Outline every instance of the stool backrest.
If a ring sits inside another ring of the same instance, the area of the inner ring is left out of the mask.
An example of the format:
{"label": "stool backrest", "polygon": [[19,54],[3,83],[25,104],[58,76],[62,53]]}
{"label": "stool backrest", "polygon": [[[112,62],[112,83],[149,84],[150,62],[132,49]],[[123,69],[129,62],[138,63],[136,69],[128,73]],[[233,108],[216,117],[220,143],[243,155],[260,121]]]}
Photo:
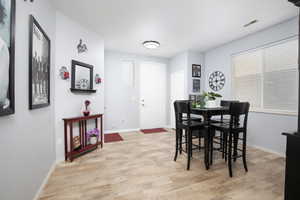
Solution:
{"label": "stool backrest", "polygon": [[221,100],[220,105],[224,107],[229,107],[230,105],[230,103],[236,103],[240,101],[234,100]]}
{"label": "stool backrest", "polygon": [[190,114],[191,102],[188,100],[178,100],[174,102],[174,106],[175,114],[176,123],[178,122],[182,122],[183,113],[184,114],[186,114],[186,119],[190,120]]}
{"label": "stool backrest", "polygon": [[243,128],[247,128],[247,124],[248,116],[250,105],[248,102],[233,102],[231,103],[230,104],[229,110],[230,118],[230,126],[232,127],[234,125],[239,125],[240,123],[241,116],[245,117],[244,118],[243,123]]}

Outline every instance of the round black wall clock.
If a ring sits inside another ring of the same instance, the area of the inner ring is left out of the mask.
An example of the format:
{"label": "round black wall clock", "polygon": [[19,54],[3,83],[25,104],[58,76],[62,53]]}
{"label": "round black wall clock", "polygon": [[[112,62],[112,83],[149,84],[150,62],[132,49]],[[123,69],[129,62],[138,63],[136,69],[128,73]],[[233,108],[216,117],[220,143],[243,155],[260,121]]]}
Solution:
{"label": "round black wall clock", "polygon": [[209,87],[214,91],[218,91],[222,89],[224,87],[225,83],[225,76],[222,72],[218,71],[214,71],[216,72],[211,73],[209,77]]}

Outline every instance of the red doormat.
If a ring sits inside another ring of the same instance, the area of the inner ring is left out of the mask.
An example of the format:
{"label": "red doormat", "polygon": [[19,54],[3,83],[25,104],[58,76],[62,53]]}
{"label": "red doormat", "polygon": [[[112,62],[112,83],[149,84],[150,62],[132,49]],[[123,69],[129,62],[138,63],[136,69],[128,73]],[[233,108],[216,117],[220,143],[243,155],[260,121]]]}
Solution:
{"label": "red doormat", "polygon": [[123,141],[123,138],[118,134],[120,133],[112,133],[110,134],[104,134],[104,142],[107,143],[116,142]]}
{"label": "red doormat", "polygon": [[154,129],[143,129],[140,131],[144,133],[144,134],[159,133],[163,132],[167,132],[168,131],[162,128],[156,128]]}

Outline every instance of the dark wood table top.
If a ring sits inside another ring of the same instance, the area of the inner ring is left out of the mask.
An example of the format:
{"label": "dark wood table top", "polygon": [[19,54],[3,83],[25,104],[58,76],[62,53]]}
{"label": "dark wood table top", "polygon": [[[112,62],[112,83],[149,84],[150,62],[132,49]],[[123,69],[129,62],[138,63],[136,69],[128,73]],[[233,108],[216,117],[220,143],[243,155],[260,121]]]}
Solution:
{"label": "dark wood table top", "polygon": [[229,107],[223,107],[219,106],[221,107],[207,108],[191,108],[191,113],[197,115],[201,115],[203,116],[205,121],[209,121],[212,116],[220,115],[229,113]]}
{"label": "dark wood table top", "polygon": [[203,107],[205,108],[191,108],[192,111],[200,111],[204,112],[215,111],[229,111],[229,107],[225,107],[221,106],[220,107],[208,108]]}
{"label": "dark wood table top", "polygon": [[81,116],[69,118],[65,118],[62,120],[67,121],[74,121],[72,122],[76,121],[87,120],[92,119],[99,118],[103,116],[103,114],[92,114],[94,115],[85,116]]}

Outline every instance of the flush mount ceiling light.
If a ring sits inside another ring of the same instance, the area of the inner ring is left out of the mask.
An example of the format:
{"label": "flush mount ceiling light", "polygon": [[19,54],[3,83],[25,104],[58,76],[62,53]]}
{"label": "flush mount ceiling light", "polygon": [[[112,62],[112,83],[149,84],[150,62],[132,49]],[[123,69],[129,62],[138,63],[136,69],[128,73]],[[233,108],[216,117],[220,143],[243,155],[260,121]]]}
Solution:
{"label": "flush mount ceiling light", "polygon": [[248,23],[243,26],[246,27],[247,27],[252,25],[258,22],[258,20],[256,19],[254,20],[253,20]]}
{"label": "flush mount ceiling light", "polygon": [[144,42],[143,43],[144,47],[148,49],[155,49],[159,47],[160,47],[160,43],[156,41],[146,41]]}

